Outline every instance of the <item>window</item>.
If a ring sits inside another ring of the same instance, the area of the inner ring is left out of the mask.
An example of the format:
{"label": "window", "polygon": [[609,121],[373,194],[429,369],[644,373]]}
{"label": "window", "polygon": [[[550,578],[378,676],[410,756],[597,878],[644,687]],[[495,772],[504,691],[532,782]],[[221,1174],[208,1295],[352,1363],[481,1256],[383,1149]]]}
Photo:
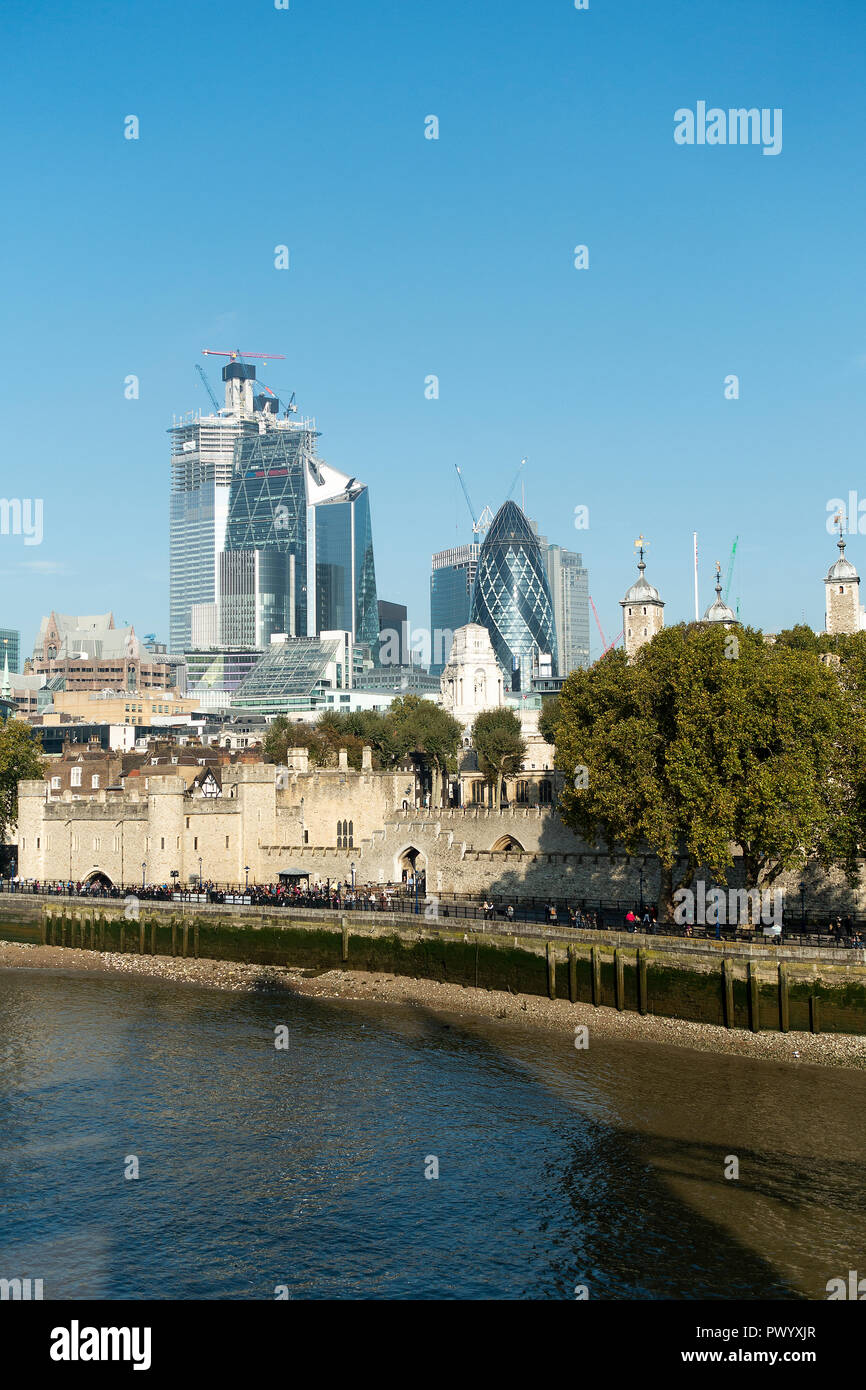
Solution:
{"label": "window", "polygon": [[523,780],[516,783],[515,799],[517,804],[528,804],[529,800],[529,785],[528,781]]}
{"label": "window", "polygon": [[484,804],[485,798],[485,785],[483,781],[475,779],[472,783],[472,788],[471,799],[473,804]]}
{"label": "window", "polygon": [[53,776],[51,779],[51,789],[59,789],[61,785],[61,778],[58,776]]}
{"label": "window", "polygon": [[647,616],[647,609],[645,605],[642,610],[643,616]]}
{"label": "window", "polygon": [[100,837],[96,836],[93,839],[93,847],[94,851],[99,851],[100,847]]}
{"label": "window", "polygon": [[198,837],[194,837],[194,850],[197,851],[198,849]]}
{"label": "window", "polygon": [[552,801],[552,783],[548,780],[544,780],[539,783],[539,804],[544,805],[549,805]]}
{"label": "window", "polygon": [[91,778],[91,789],[99,789],[100,778],[99,774],[93,774]]}
{"label": "window", "polygon": [[81,786],[82,776],[82,771],[80,767],[75,767],[71,769],[70,784],[72,786]]}
{"label": "window", "polygon": [[353,821],[342,820],[337,822],[337,849],[349,849],[353,848]]}
{"label": "window", "polygon": [[36,843],[36,845],[37,851],[40,847],[40,837],[37,836]]}
{"label": "window", "polygon": [[165,841],[164,837],[161,837],[160,846],[161,850],[165,850]]}
{"label": "window", "polygon": [[225,848],[229,850],[229,840],[230,838],[227,834],[225,837]]}

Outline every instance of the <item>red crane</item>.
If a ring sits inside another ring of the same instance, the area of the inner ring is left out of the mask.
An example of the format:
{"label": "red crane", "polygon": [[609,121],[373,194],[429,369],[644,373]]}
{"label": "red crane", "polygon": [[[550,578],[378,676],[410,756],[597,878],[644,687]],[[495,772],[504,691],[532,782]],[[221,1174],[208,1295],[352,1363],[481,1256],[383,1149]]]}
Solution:
{"label": "red crane", "polygon": [[232,359],[255,358],[263,360],[286,360],[284,355],[280,354],[243,353],[238,349],[227,351],[204,349],[202,351],[203,355],[218,355],[228,357]]}
{"label": "red crane", "polygon": [[597,610],[591,595],[590,594],[589,599],[595,619],[600,635],[603,649],[602,656],[616,644],[623,635],[622,629],[613,640],[608,643],[606,639],[602,628]]}

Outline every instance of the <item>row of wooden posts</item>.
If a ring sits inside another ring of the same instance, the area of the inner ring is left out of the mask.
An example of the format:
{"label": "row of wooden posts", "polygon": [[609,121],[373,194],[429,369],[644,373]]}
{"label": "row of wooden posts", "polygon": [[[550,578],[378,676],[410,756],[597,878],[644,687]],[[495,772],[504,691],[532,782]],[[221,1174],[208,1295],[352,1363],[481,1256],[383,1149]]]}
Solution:
{"label": "row of wooden posts", "polygon": [[[42,920],[42,944],[105,951],[106,917],[104,913],[70,911],[65,908],[59,911],[45,909]],[[156,955],[158,919],[155,915],[134,920],[113,919],[119,926],[118,950]],[[173,915],[169,922],[171,933],[171,956],[200,958],[199,924],[180,922]],[[728,1028],[735,1028],[734,995],[734,961],[728,958],[722,958],[722,979],[724,1024]],[[754,1032],[760,1031],[760,1000],[756,961],[749,959],[748,967],[749,1028]],[[789,995],[787,962],[778,962],[778,1003],[780,1032],[789,1032]],[[637,948],[638,1012],[643,1015],[648,1014],[648,957],[645,948]],[[624,974],[627,951],[617,947],[614,951],[615,979],[615,1007],[622,1012],[626,1008]],[[591,946],[591,982],[592,1004],[602,1005],[602,954],[599,945]],[[568,945],[569,1000],[578,1003],[577,969],[579,954],[575,945]],[[556,998],[556,946],[549,941],[546,945],[548,992],[550,998]],[[809,1019],[811,1033],[820,1033],[819,1000],[814,994],[809,997]],[[341,957],[344,964],[349,958],[349,931],[346,919],[341,917]],[[478,986],[478,954],[480,943],[476,942],[475,982]]]}
{"label": "row of wooden posts", "polygon": [[[100,951],[105,952],[106,925],[107,919],[119,925],[118,951],[156,955],[157,927],[162,924],[156,916],[141,917],[137,920],[106,918],[105,913],[60,911],[45,909],[42,920],[42,944]],[[199,924],[179,923],[173,915],[169,923],[171,930],[171,955],[199,958]]]}
{"label": "row of wooden posts", "polygon": [[[728,958],[722,958],[722,982],[725,1028],[736,1028],[734,1005],[734,961]],[[754,1032],[760,1031],[760,996],[756,961],[749,959],[748,966],[749,1029]],[[778,963],[778,993],[779,1031],[790,1031],[788,965],[783,961]],[[638,1012],[644,1016],[648,1013],[648,965],[646,949],[637,948],[636,957],[638,977]],[[626,1008],[624,978],[626,951],[617,947],[614,951],[615,979],[615,1006],[620,1012]],[[601,964],[601,947],[591,946],[591,972],[592,1002],[596,1007],[602,1004]],[[571,1002],[578,1002],[577,975],[578,952],[575,946],[568,945],[569,997]],[[547,947],[548,996],[556,998],[556,946],[548,941]],[[819,999],[815,994],[809,996],[809,1018],[811,1033],[820,1033]]]}

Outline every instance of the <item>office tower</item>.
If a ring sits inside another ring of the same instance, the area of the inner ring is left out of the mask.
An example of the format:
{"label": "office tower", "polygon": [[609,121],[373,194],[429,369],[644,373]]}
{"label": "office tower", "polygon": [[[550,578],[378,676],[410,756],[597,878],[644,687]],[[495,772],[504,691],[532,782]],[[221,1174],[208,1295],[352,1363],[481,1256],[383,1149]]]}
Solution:
{"label": "office tower", "polygon": [[354,642],[375,647],[378,625],[371,519],[367,487],[315,457],[317,433],[311,421],[273,421],[263,418],[260,432],[239,440],[230,497],[224,550],[219,559],[219,643],[267,647],[274,633],[297,638],[335,630],[351,632]]}
{"label": "office tower", "polygon": [[507,500],[495,515],[480,550],[472,600],[472,621],[488,628],[495,652],[506,677],[506,690],[530,690],[532,677],[556,671],[557,659],[556,634],[551,594],[540,541],[523,512],[513,501]]}
{"label": "office tower", "polygon": [[[170,619],[169,646],[171,653],[181,653],[192,646],[192,606],[211,605],[210,631],[214,631],[219,593],[219,557],[223,551],[236,444],[243,435],[258,431],[252,392],[255,368],[234,360],[221,370],[225,388],[225,410],[205,416],[196,411],[176,420],[169,432],[171,440],[170,550]],[[201,633],[204,614],[199,606],[197,627]]]}
{"label": "office tower", "polygon": [[379,633],[377,649],[378,655],[378,664],[401,667],[411,666],[410,637],[407,606],[379,599],[377,604]]}
{"label": "office tower", "polygon": [[8,668],[10,673],[21,674],[20,657],[20,634],[19,630],[0,628],[0,666],[2,666],[4,659],[8,660]]}
{"label": "office tower", "polygon": [[575,669],[589,667],[589,647],[590,631],[588,571],[583,566],[581,555],[554,544],[542,546],[552,600],[557,639],[558,675],[564,677]]}
{"label": "office tower", "polygon": [[449,549],[433,554],[430,586],[431,674],[441,675],[448,660],[454,632],[471,620],[472,595],[481,547],[476,542]]}

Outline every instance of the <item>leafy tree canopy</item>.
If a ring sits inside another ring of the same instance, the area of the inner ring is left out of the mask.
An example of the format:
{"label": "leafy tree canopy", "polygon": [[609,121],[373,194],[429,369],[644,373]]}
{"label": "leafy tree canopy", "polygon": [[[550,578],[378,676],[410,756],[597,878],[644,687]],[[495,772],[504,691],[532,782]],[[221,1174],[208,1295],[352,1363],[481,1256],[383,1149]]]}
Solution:
{"label": "leafy tree canopy", "polygon": [[25,780],[43,780],[45,773],[45,761],[42,755],[40,742],[29,725],[19,720],[10,720],[0,725],[0,841],[4,840],[10,831],[18,824],[18,782]]}

